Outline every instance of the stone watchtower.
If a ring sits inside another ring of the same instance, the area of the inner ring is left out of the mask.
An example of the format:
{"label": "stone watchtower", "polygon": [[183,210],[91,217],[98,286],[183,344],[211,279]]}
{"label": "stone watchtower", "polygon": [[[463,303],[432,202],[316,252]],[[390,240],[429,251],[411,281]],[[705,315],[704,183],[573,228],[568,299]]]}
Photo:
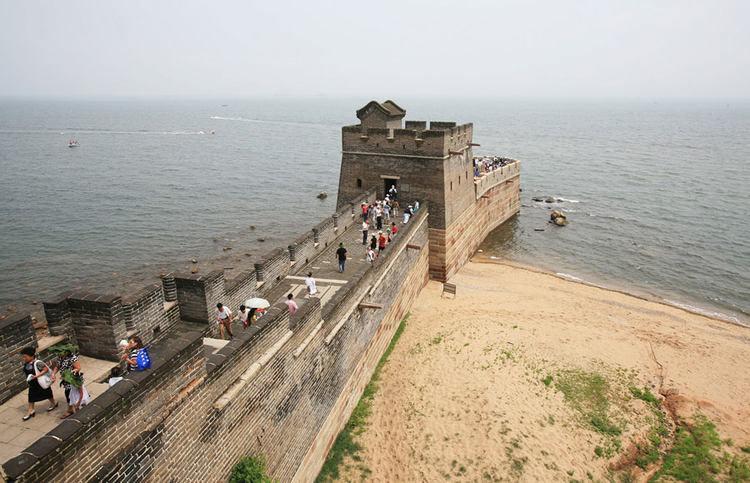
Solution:
{"label": "stone watchtower", "polygon": [[444,281],[468,259],[486,234],[477,224],[484,223],[481,217],[475,217],[481,195],[484,201],[490,198],[483,193],[478,196],[473,172],[472,139],[473,124],[458,125],[454,122],[419,121],[406,121],[402,124],[406,111],[390,100],[380,103],[373,100],[356,112],[361,124],[342,127],[342,158],[338,197],[338,207],[366,190],[375,189],[381,200],[392,184],[397,187],[400,206],[404,208],[416,200],[428,202],[429,222],[430,277]]}

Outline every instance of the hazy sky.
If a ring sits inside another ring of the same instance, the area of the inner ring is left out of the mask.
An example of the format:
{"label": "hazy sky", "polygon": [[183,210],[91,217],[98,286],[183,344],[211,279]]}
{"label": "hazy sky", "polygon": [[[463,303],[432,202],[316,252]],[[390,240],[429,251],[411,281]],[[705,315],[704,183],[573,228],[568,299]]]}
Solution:
{"label": "hazy sky", "polygon": [[0,96],[108,97],[115,96],[172,96],[181,97],[334,96],[395,97],[403,96],[584,97],[667,97],[750,98],[750,0],[726,1],[653,0],[649,1],[483,1],[461,0],[295,1],[82,1],[0,0]]}

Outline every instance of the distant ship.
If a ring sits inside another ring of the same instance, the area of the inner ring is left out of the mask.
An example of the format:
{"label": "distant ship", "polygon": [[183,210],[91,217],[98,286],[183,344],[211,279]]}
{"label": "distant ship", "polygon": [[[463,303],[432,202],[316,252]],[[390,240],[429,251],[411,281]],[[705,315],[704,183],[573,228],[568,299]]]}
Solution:
{"label": "distant ship", "polygon": [[79,147],[79,143],[77,140],[73,139],[70,139],[68,147],[70,148]]}

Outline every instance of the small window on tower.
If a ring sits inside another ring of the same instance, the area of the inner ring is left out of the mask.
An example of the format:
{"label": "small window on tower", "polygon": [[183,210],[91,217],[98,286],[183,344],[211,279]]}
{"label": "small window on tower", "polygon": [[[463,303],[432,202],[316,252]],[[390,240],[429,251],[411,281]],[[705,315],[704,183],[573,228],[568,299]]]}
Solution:
{"label": "small window on tower", "polygon": [[362,186],[362,179],[358,178],[357,178],[356,182],[357,188],[361,188]]}
{"label": "small window on tower", "polygon": [[450,185],[450,189],[452,192],[453,187],[453,183],[451,180]]}

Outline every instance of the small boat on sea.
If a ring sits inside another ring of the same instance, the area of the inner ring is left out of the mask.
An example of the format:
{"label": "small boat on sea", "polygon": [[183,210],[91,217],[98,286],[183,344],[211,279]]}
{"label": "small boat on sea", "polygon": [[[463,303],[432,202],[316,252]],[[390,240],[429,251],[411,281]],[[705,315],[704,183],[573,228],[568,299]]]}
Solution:
{"label": "small boat on sea", "polygon": [[70,139],[68,147],[71,148],[78,147],[80,146],[78,141],[74,139]]}

